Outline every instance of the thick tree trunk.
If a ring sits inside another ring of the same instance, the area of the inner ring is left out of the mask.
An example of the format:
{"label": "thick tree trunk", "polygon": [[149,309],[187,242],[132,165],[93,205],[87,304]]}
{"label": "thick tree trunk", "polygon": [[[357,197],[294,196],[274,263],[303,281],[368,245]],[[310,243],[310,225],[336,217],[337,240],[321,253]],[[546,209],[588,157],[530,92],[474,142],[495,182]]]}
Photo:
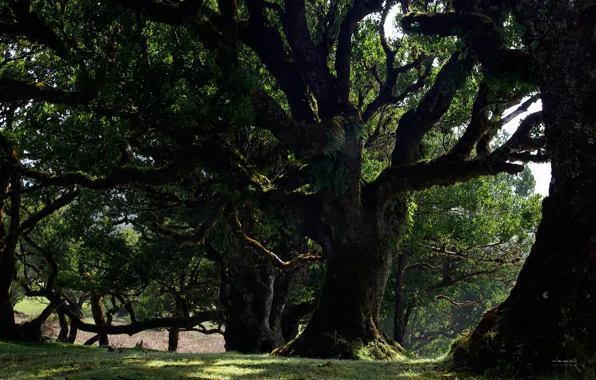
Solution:
{"label": "thick tree trunk", "polygon": [[244,271],[236,280],[239,284],[232,284],[230,289],[228,315],[224,337],[226,342],[226,350],[247,353],[268,353],[285,342],[282,330],[282,318],[284,309],[287,302],[294,275],[293,273],[281,273],[276,269],[267,264],[263,264],[255,270]]}
{"label": "thick tree trunk", "polygon": [[278,355],[344,359],[390,359],[400,357],[404,349],[383,333],[378,324],[380,305],[387,279],[392,257],[382,240],[376,239],[363,239],[356,244],[335,247],[328,257],[326,275],[320,303],[305,330],[298,338],[276,351]]}
{"label": "thick tree trunk", "polygon": [[552,179],[549,195],[543,203],[543,218],[536,236],[536,242],[509,297],[503,304],[486,312],[476,330],[467,338],[457,343],[454,350],[455,359],[481,370],[496,366],[527,372],[581,369],[589,366],[596,352],[596,198],[596,114],[594,110],[596,88],[593,25],[596,3],[592,1],[529,0],[524,2],[517,17],[528,30],[527,43],[536,45],[532,50],[542,81],[541,86],[547,141],[547,151],[552,161]]}
{"label": "thick tree trunk", "polygon": [[0,296],[0,338],[10,339],[13,334],[13,330],[15,325],[14,314],[14,310],[9,298],[5,296]]}

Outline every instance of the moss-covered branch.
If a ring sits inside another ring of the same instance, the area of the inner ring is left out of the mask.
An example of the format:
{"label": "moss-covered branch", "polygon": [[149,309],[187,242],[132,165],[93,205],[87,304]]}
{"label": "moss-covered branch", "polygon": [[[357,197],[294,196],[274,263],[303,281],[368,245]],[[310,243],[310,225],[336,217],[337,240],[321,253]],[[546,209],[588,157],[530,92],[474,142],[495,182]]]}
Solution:
{"label": "moss-covered branch", "polygon": [[384,203],[395,194],[402,192],[427,189],[436,186],[446,186],[465,181],[482,176],[502,173],[519,174],[524,170],[524,165],[509,163],[490,155],[483,158],[466,161],[453,161],[443,158],[427,162],[421,162],[391,167],[384,170],[370,186],[366,191],[374,191],[380,202]]}
{"label": "moss-covered branch", "polygon": [[401,22],[404,30],[415,33],[428,35],[451,36],[457,36],[463,38],[485,68],[496,77],[508,76],[529,83],[537,83],[537,79],[530,56],[526,52],[507,48],[504,38],[501,31],[490,17],[480,12],[464,12],[458,13],[450,12],[448,13],[411,13],[405,16]]}

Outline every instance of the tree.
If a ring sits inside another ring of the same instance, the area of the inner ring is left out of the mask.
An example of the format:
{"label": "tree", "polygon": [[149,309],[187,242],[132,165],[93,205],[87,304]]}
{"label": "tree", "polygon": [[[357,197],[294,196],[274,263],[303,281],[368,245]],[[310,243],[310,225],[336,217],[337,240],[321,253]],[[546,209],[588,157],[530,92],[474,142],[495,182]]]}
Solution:
{"label": "tree", "polygon": [[[595,331],[594,270],[594,191],[596,181],[592,156],[594,151],[595,117],[592,106],[596,82],[593,74],[596,65],[593,56],[595,43],[593,31],[596,8],[594,1],[531,1],[503,3],[521,28],[522,40],[532,60],[529,69],[534,72],[540,88],[543,105],[547,155],[552,164],[552,180],[548,196],[543,203],[543,216],[536,235],[536,241],[509,297],[500,305],[487,311],[475,331],[456,345],[454,350],[455,358],[480,370],[497,367],[524,372],[555,371],[563,368],[557,360],[571,360],[577,370],[585,369],[593,359],[596,347],[591,335]],[[471,21],[484,22],[487,28],[494,28],[495,24],[488,23],[486,8],[463,14],[448,13],[410,16],[410,21],[416,20],[417,31],[424,33],[451,35],[457,30],[464,33],[470,29]],[[487,48],[495,49],[486,43]]]}
{"label": "tree", "polygon": [[[20,164],[19,159],[20,155],[9,137],[13,131],[14,123],[14,107],[5,107],[4,112],[5,128],[0,135],[0,148],[2,156],[0,160],[0,170],[2,178],[2,196],[0,203],[0,337],[10,339],[37,340],[41,339],[41,328],[46,319],[51,315],[58,305],[57,305],[52,284],[56,274],[55,269],[50,273],[48,278],[47,295],[52,301],[41,314],[33,320],[20,324],[15,324],[13,307],[11,301],[11,292],[16,270],[16,250],[21,236],[26,235],[42,220],[74,200],[78,192],[72,189],[66,190],[50,191],[41,207],[37,208],[26,218],[22,216],[23,202],[23,179],[18,173],[17,168]],[[53,261],[50,254],[45,256],[49,265],[53,267]],[[6,214],[7,207],[7,197],[10,201],[10,212]]]}
{"label": "tree", "polygon": [[529,173],[513,179],[504,175],[482,178],[443,188],[436,188],[417,193],[413,227],[404,244],[390,278],[390,287],[385,298],[384,315],[393,314],[394,339],[409,348],[426,356],[431,352],[436,356],[447,349],[450,339],[473,327],[485,307],[494,305],[497,298],[501,300],[509,291],[533,242],[540,211],[540,196],[533,193],[533,176]]}
{"label": "tree", "polygon": [[220,262],[222,269],[220,299],[227,312],[224,337],[226,342],[226,350],[245,352],[268,353],[296,336],[288,331],[296,330],[298,321],[293,322],[292,317],[300,318],[300,315],[290,315],[295,312],[290,299],[297,286],[301,286],[306,274],[308,262],[295,265],[280,266],[278,261],[274,261],[263,255],[261,249],[250,244],[242,237],[249,233],[254,237],[261,236],[267,241],[272,242],[271,246],[279,256],[278,260],[288,263],[300,256],[299,252],[306,252],[308,248],[306,239],[296,235],[279,225],[268,225],[259,220],[259,214],[254,212],[246,216],[239,242],[235,244],[233,249],[221,254]]}
{"label": "tree", "polygon": [[[276,352],[283,355],[354,358],[362,356],[362,348],[371,347],[370,357],[391,358],[404,351],[385,337],[378,327],[378,313],[393,254],[409,218],[410,192],[503,172],[520,173],[524,167],[513,162],[538,159],[531,152],[541,149],[544,142],[529,135],[540,119],[539,114],[527,119],[507,142],[491,152],[489,143],[503,123],[502,111],[533,89],[532,85],[517,85],[535,80],[525,69],[529,58],[525,52],[506,48],[516,41],[494,40],[493,30],[473,19],[478,29],[456,41],[404,35],[400,41],[388,41],[383,26],[393,3],[380,1],[282,2],[219,0],[217,5],[191,0],[174,3],[128,1],[97,3],[83,0],[59,4],[8,1],[3,6],[3,33],[19,53],[30,44],[44,47],[34,62],[11,55],[18,64],[9,64],[2,79],[0,99],[8,102],[33,101],[32,109],[22,110],[23,117],[34,114],[41,135],[77,136],[80,124],[97,125],[95,150],[109,152],[99,164],[88,154],[73,154],[77,147],[65,146],[77,160],[49,158],[46,153],[36,170],[21,167],[19,172],[41,186],[77,184],[96,189],[132,184],[171,185],[192,178],[225,183],[284,216],[298,233],[308,237],[322,247],[327,273],[319,304],[303,334]],[[245,130],[270,133],[280,142],[275,158],[285,167],[270,179],[261,173],[259,162],[240,155],[235,133]],[[425,153],[423,140],[438,129],[449,130],[468,125],[465,132],[444,156]],[[377,173],[366,180],[363,171],[368,145],[381,135],[391,141],[391,153],[376,161]],[[507,27],[503,6],[486,10],[499,26]],[[512,77],[506,90],[490,80],[502,72]],[[408,7],[428,11],[430,2],[414,1]],[[447,9],[451,2],[436,2],[434,8]],[[496,62],[476,71],[477,62],[492,62]],[[476,91],[475,106],[465,101]],[[489,39],[490,47],[477,43]],[[315,18],[323,9],[325,18]],[[378,122],[381,115],[390,122]]]}

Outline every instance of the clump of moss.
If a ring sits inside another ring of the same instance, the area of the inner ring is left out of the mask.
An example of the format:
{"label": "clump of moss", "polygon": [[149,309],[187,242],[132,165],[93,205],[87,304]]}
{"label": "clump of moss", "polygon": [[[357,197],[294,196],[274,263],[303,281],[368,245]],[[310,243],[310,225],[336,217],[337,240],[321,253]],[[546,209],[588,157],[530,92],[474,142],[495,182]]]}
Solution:
{"label": "clump of moss", "polygon": [[358,359],[365,360],[402,360],[410,356],[403,348],[399,344],[392,340],[388,339],[378,339],[371,342],[366,345],[362,344],[361,348],[357,352]]}
{"label": "clump of moss", "polygon": [[447,356],[453,359],[457,366],[467,366],[472,360],[470,349],[470,344],[469,335],[462,335],[452,341]]}
{"label": "clump of moss", "polygon": [[278,356],[303,357],[333,359],[362,360],[402,360],[407,357],[406,352],[400,345],[393,341],[382,336],[366,344],[359,340],[350,340],[340,336],[326,333],[316,337],[310,336],[301,336],[274,350],[271,355]]}

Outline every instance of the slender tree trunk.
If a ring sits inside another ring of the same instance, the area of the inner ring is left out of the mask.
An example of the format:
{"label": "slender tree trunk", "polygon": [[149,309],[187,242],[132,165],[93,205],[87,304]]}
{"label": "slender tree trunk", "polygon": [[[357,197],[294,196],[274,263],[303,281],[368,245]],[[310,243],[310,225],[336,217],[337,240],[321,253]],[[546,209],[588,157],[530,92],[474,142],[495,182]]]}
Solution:
{"label": "slender tree trunk", "polygon": [[72,324],[71,323],[69,333],[66,341],[69,343],[73,344],[76,340],[78,333],[78,329],[76,325]]}
{"label": "slender tree trunk", "polygon": [[[83,297],[79,297],[79,299],[77,303],[69,303],[69,305],[81,319],[85,317],[82,311],[82,306],[84,302],[85,298]],[[78,329],[77,325],[71,322],[70,326],[70,330],[67,338],[67,342],[71,344],[75,342],[78,334]]]}
{"label": "slender tree trunk", "polygon": [[[0,205],[0,315],[0,338],[11,339],[19,339],[22,334],[16,331],[17,326],[14,319],[14,310],[10,301],[11,297],[11,290],[16,267],[16,262],[15,253],[18,241],[18,232],[20,225],[20,216],[21,198],[19,194],[10,195],[11,205],[10,215],[11,219],[7,234],[4,221],[4,199]],[[16,192],[20,189],[20,177],[12,172],[6,167],[0,167],[0,181],[3,181],[2,193],[6,194],[9,188],[8,185],[10,182],[10,189]],[[4,137],[0,137],[0,147],[5,148],[5,142]],[[14,159],[14,151],[10,156]]]}
{"label": "slender tree trunk", "polygon": [[58,311],[59,326],[60,328],[57,340],[61,342],[67,342],[69,333],[69,328],[68,324],[67,319],[64,313],[60,311]]}
{"label": "slender tree trunk", "polygon": [[[95,291],[91,291],[90,300],[91,308],[95,324],[97,325],[106,326],[106,321],[104,309],[102,302],[102,298],[100,294]],[[109,345],[109,339],[107,333],[99,333],[99,346],[105,346]]]}
{"label": "slender tree trunk", "polygon": [[[526,42],[530,47],[540,74],[548,153],[552,163],[552,180],[548,197],[543,201],[543,217],[531,252],[508,299],[502,304],[486,312],[477,328],[469,338],[458,343],[454,352],[455,358],[480,370],[501,365],[524,372],[582,369],[590,365],[596,351],[596,198],[596,90],[595,38],[593,32],[596,5],[594,1],[527,0],[518,10],[517,18],[527,29]],[[578,361],[574,365],[562,360]]]}
{"label": "slender tree trunk", "polygon": [[[168,352],[176,352],[178,347],[180,330],[179,326],[173,326],[168,329]],[[178,317],[183,316],[188,318],[188,313],[183,313],[181,302],[185,301],[176,297],[176,305],[175,316]]]}
{"label": "slender tree trunk", "polygon": [[168,351],[171,352],[176,352],[178,347],[179,339],[180,328],[178,327],[170,327],[168,331]]}
{"label": "slender tree trunk", "polygon": [[398,256],[396,270],[395,298],[394,327],[394,340],[404,347],[405,321],[404,305],[403,294],[403,288],[404,276],[407,258],[405,251]]}

